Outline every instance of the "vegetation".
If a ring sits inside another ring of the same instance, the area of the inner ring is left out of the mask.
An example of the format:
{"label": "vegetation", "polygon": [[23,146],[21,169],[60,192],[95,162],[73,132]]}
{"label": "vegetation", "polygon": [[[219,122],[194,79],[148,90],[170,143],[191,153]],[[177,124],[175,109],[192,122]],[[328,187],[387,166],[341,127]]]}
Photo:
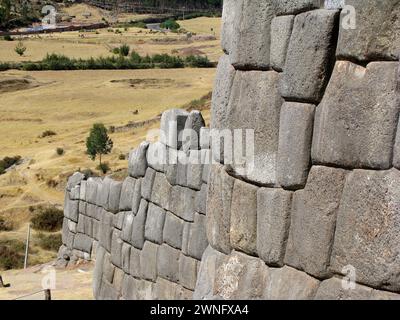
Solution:
{"label": "vegetation", "polygon": [[51,130],[47,130],[45,131],[38,137],[43,138],[57,135],[57,133]]}
{"label": "vegetation", "polygon": [[160,24],[160,27],[164,29],[168,29],[174,31],[180,29],[180,25],[176,21],[172,19],[169,19],[164,22]]}
{"label": "vegetation", "polygon": [[13,41],[14,39],[9,35],[7,35],[3,37],[3,40],[8,41]]}
{"label": "vegetation", "polygon": [[0,231],[11,231],[13,229],[12,225],[13,224],[9,222],[4,219],[5,218],[0,217]]}
{"label": "vegetation", "polygon": [[14,50],[15,50],[15,51],[18,55],[23,56],[27,48],[26,48],[22,42],[23,41],[19,41],[17,45]]}
{"label": "vegetation", "polygon": [[38,243],[39,245],[42,249],[57,252],[62,244],[62,237],[60,233],[47,235],[40,233],[38,235]]}
{"label": "vegetation", "polygon": [[64,153],[64,149],[60,147],[59,146],[56,150],[57,155],[62,156]]}
{"label": "vegetation", "polygon": [[98,170],[104,174],[105,174],[111,170],[111,169],[108,163],[101,163],[95,168]]}
{"label": "vegetation", "polygon": [[0,160],[0,175],[5,173],[6,170],[15,164],[17,164],[20,162],[21,158],[21,156],[8,157],[8,156]]}
{"label": "vegetation", "polygon": [[21,241],[17,240],[0,240],[0,269],[2,270],[19,269],[23,267],[24,259],[25,244]]}
{"label": "vegetation", "polygon": [[130,51],[130,47],[128,45],[124,44],[119,47],[113,49],[112,52],[115,54],[120,55],[124,57],[126,57],[128,56]]}
{"label": "vegetation", "polygon": [[31,24],[33,22],[39,21],[40,13],[37,8],[33,6],[31,1],[21,0],[0,0],[0,29],[7,29],[15,27],[24,26]]}
{"label": "vegetation", "polygon": [[102,156],[110,153],[113,147],[113,142],[109,136],[106,128],[103,123],[98,123],[93,125],[92,129],[90,130],[90,134],[86,141],[87,153],[93,161],[99,156],[99,165],[103,172],[108,168],[102,166]]}
{"label": "vegetation", "polygon": [[43,231],[54,232],[60,230],[62,227],[63,219],[64,215],[63,211],[55,207],[49,207],[45,208],[40,208],[39,213],[36,213],[34,217],[31,220],[32,228],[36,230]]}

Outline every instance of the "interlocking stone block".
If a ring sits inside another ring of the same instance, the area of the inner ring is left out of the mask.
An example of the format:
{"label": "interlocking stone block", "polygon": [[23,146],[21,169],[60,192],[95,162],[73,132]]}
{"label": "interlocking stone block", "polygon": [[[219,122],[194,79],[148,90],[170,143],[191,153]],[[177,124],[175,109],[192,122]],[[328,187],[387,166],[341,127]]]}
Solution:
{"label": "interlocking stone block", "polygon": [[200,260],[204,252],[208,245],[207,235],[206,228],[206,216],[196,213],[194,217],[194,222],[190,226],[188,235],[188,239],[186,251],[186,254],[196,259]]}
{"label": "interlocking stone block", "polygon": [[281,189],[260,188],[257,193],[257,252],[259,257],[265,261],[268,265],[275,266],[283,266],[283,263],[286,247],[289,231],[292,193]]}
{"label": "interlocking stone block", "polygon": [[158,276],[165,279],[177,283],[179,280],[179,263],[180,251],[171,247],[166,244],[162,244],[158,249],[157,269]]}
{"label": "interlocking stone block", "polygon": [[270,53],[271,67],[278,71],[283,71],[285,64],[287,51],[289,44],[290,37],[292,32],[294,20],[295,16],[290,15],[286,16],[275,17],[272,21],[271,28],[271,51]]}
{"label": "interlocking stone block", "polygon": [[348,28],[348,21],[352,12],[345,10],[342,12],[337,53],[337,56],[341,59],[365,61],[382,60],[397,60],[400,44],[400,21],[398,17],[400,14],[400,3],[395,0],[388,0],[384,1],[374,0],[366,0],[362,1],[354,0],[346,0],[346,5],[353,6],[355,9],[356,18],[355,23],[355,28]]}
{"label": "interlocking stone block", "polygon": [[134,219],[132,227],[131,243],[135,248],[142,249],[144,244],[145,238],[145,227],[147,215],[148,206],[148,202],[146,200],[142,200],[137,214]]}
{"label": "interlocking stone block", "polygon": [[86,235],[78,232],[74,238],[74,242],[73,247],[76,249],[89,253],[91,252],[92,242],[93,241],[90,237]]}
{"label": "interlocking stone block", "polygon": [[97,192],[98,188],[101,183],[101,179],[99,178],[89,178],[86,183],[86,201],[92,204],[97,204]]}
{"label": "interlocking stone block", "polygon": [[188,257],[181,253],[180,255],[179,262],[179,283],[186,288],[190,290],[194,290],[196,285],[197,276],[199,263],[197,260],[190,257]]}
{"label": "interlocking stone block", "polygon": [[110,188],[111,184],[113,181],[110,177],[105,177],[102,182],[98,185],[97,191],[97,195],[96,204],[102,207],[109,212],[108,207],[109,202]]}
{"label": "interlocking stone block", "polygon": [[[399,123],[397,130],[396,139],[394,149],[394,154],[393,165],[398,169],[400,169],[400,120]],[[399,84],[400,82],[400,64],[399,66]],[[400,101],[400,98],[399,99]]]}
{"label": "interlocking stone block", "polygon": [[112,236],[111,251],[111,261],[116,267],[121,268],[122,268],[122,250],[123,242],[121,239],[121,232],[118,230],[114,229],[113,232]]}
{"label": "interlocking stone block", "polygon": [[122,182],[114,181],[113,180],[110,184],[110,189],[108,205],[108,211],[115,213],[117,213],[119,210],[119,205],[121,194]]}
{"label": "interlocking stone block", "polygon": [[371,300],[400,300],[400,294],[398,294],[392,293],[387,291],[373,290],[371,296]]}
{"label": "interlocking stone block", "polygon": [[223,3],[222,21],[221,36],[221,44],[224,52],[228,54],[232,52],[233,43],[236,39],[235,33],[235,29],[238,25],[237,22],[240,18],[242,12],[243,0],[224,0]]}
{"label": "interlocking stone block", "polygon": [[234,21],[230,57],[231,64],[237,68],[242,69],[267,69],[270,65],[270,38],[271,22],[275,15],[274,5],[271,1],[259,0],[254,0],[250,1],[239,1],[235,6],[242,4],[238,16],[235,15],[236,20]]}
{"label": "interlocking stone block", "polygon": [[109,253],[111,249],[112,236],[113,230],[113,214],[105,211],[104,212],[100,221],[99,239],[100,245],[104,247]]}
{"label": "interlocking stone block", "polygon": [[207,195],[208,189],[208,185],[204,183],[201,186],[200,191],[196,192],[195,203],[195,208],[196,212],[203,214],[206,214]]}
{"label": "interlocking stone block", "polygon": [[114,215],[113,220],[113,224],[114,228],[119,229],[117,230],[122,230],[123,225],[125,218],[125,214],[128,214],[128,212],[120,212],[115,214]]}
{"label": "interlocking stone block", "polygon": [[182,142],[178,139],[181,132],[185,127],[186,121],[189,114],[188,112],[182,109],[171,109],[166,111],[162,114],[160,127],[161,131],[161,137],[160,141],[171,148],[179,150],[182,146]]}
{"label": "interlocking stone block", "polygon": [[118,300],[119,296],[119,294],[118,292],[112,284],[107,281],[103,281],[103,282],[100,288],[99,300]]}
{"label": "interlocking stone block", "polygon": [[70,200],[68,194],[68,193],[65,194],[64,205],[64,216],[69,219],[75,222],[78,222],[79,210],[79,201],[77,200]]}
{"label": "interlocking stone block", "polygon": [[155,300],[156,296],[155,295],[155,285],[153,282],[149,281],[142,280],[138,283],[137,290],[137,294],[138,300]]}
{"label": "interlocking stone block", "polygon": [[130,265],[131,263],[130,258],[131,254],[130,252],[132,247],[127,243],[124,242],[122,246],[121,258],[122,260],[122,270],[126,273],[128,274],[130,271]]}
{"label": "interlocking stone block", "polygon": [[270,300],[308,300],[313,299],[316,294],[320,282],[316,279],[310,276],[305,273],[286,266],[279,269],[270,269],[269,282],[265,288],[263,299]]}
{"label": "interlocking stone block", "polygon": [[140,260],[141,250],[131,247],[130,254],[130,259],[129,274],[136,278],[140,278],[141,274],[140,272],[141,272]]}
{"label": "interlocking stone block", "polygon": [[157,258],[158,254],[159,246],[151,242],[147,241],[146,241],[140,254],[140,262],[141,278],[151,281],[155,282],[157,278]]}
{"label": "interlocking stone block", "polygon": [[82,180],[80,184],[80,187],[79,200],[84,201],[86,201],[86,186],[87,182],[86,180]]}
{"label": "interlocking stone block", "polygon": [[96,257],[95,265],[93,273],[93,292],[94,296],[96,299],[98,298],[100,293],[100,289],[103,277],[103,273],[104,257],[106,253],[105,249],[103,247],[99,246],[95,257]]}
{"label": "interlocking stone block", "polygon": [[169,183],[165,175],[159,172],[157,172],[154,179],[153,187],[151,197],[151,201],[161,207],[165,209],[169,209],[169,201],[171,189],[172,187]]}
{"label": "interlocking stone block", "polygon": [[119,206],[119,210],[122,211],[128,211],[132,209],[132,201],[135,188],[136,179],[129,177],[127,177],[124,181],[122,185],[120,201]]}
{"label": "interlocking stone block", "polygon": [[166,216],[165,210],[151,203],[149,203],[145,228],[145,239],[156,243],[161,244],[163,240],[163,231],[165,219],[165,214]]}
{"label": "interlocking stone block", "polygon": [[164,172],[168,157],[167,156],[167,148],[165,144],[160,141],[157,141],[157,142],[150,144],[147,151],[147,162],[150,167],[159,172]]}
{"label": "interlocking stone block", "polygon": [[207,184],[209,180],[209,175],[210,169],[213,159],[212,153],[210,149],[203,149],[199,152],[201,152],[202,161],[203,165],[203,170],[202,177],[203,183],[205,183]]}
{"label": "interlocking stone block", "polygon": [[283,104],[281,111],[279,138],[277,176],[279,184],[285,188],[290,189],[299,189],[304,188],[309,171],[311,159],[311,151],[315,106],[310,104],[294,103],[288,102]]}
{"label": "interlocking stone block", "polygon": [[193,222],[195,209],[195,203],[196,191],[186,188],[179,186],[173,186],[171,190],[169,204],[169,210],[182,219],[186,221]]}
{"label": "interlocking stone block", "polygon": [[123,225],[122,227],[121,238],[123,241],[131,243],[131,239],[133,223],[134,222],[135,216],[132,212],[127,212],[124,217]]}
{"label": "interlocking stone block", "polygon": [[149,145],[149,143],[147,142],[142,142],[138,148],[130,152],[129,157],[128,171],[129,175],[135,178],[143,177],[145,175],[148,165],[146,156]]}
{"label": "interlocking stone block", "polygon": [[321,3],[321,0],[272,0],[275,4],[276,8],[276,13],[279,15],[297,14],[302,12],[311,10],[319,8]]}
{"label": "interlocking stone block", "polygon": [[175,299],[178,300],[193,300],[193,291],[191,290],[189,290],[179,285],[178,284],[177,289],[175,295]]}
{"label": "interlocking stone block", "polygon": [[146,172],[146,174],[141,183],[141,194],[143,198],[149,201],[151,199],[151,195],[156,172],[155,170],[149,167]]}
{"label": "interlocking stone block", "polygon": [[211,165],[210,180],[207,199],[207,237],[211,246],[221,252],[229,254],[231,250],[230,239],[230,230],[232,191],[233,191],[234,179],[227,174],[221,165]]}
{"label": "interlocking stone block", "polygon": [[292,266],[318,278],[323,278],[329,275],[328,268],[335,229],[337,215],[344,185],[347,171],[342,169],[314,166],[311,170],[305,189],[294,193],[291,214],[291,223],[285,258],[285,264]]}
{"label": "interlocking stone block", "polygon": [[175,298],[178,285],[176,283],[166,280],[162,278],[158,278],[156,283],[154,285],[154,292],[157,299],[162,300],[174,300]]}
{"label": "interlocking stone block", "polygon": [[82,173],[78,172],[76,172],[71,176],[70,176],[67,182],[66,190],[70,191],[76,186],[80,185],[81,181],[85,179],[85,177]]}
{"label": "interlocking stone block", "polygon": [[80,200],[80,185],[77,185],[73,187],[69,192],[69,196],[71,200]]}
{"label": "interlocking stone block", "polygon": [[337,61],[333,74],[323,99],[316,112],[313,141],[312,154],[313,162],[323,164],[354,168],[389,169],[392,164],[393,143],[395,136],[399,108],[397,100],[398,95],[397,86],[397,69],[399,64],[395,62],[372,62],[366,68],[347,61]]}
{"label": "interlocking stone block", "polygon": [[166,213],[165,223],[163,231],[163,241],[171,246],[175,248],[180,249],[182,248],[182,244],[183,230],[184,221],[176,216],[170,212]]}
{"label": "interlocking stone block", "polygon": [[200,190],[202,185],[203,164],[201,163],[202,158],[201,151],[199,150],[191,150],[189,154],[188,160],[187,171],[187,186],[192,189],[196,190]]}
{"label": "interlocking stone block", "polygon": [[[248,180],[267,185],[273,185],[277,182],[275,175],[279,136],[279,123],[281,106],[283,101],[278,91],[278,85],[280,77],[279,73],[272,71],[251,71],[247,72],[239,71],[236,73],[229,104],[225,111],[228,118],[225,128],[231,130],[230,140],[235,140],[231,147],[224,140],[224,164],[231,165],[233,170],[237,175],[245,177]],[[212,134],[213,156],[216,145],[215,136]],[[238,150],[239,146],[243,146],[242,151]],[[234,129],[240,129],[243,131],[237,131]]]}
{"label": "interlocking stone block", "polygon": [[124,276],[125,274],[122,269],[118,268],[116,268],[115,271],[112,285],[118,294],[118,300],[121,294],[123,282]]}
{"label": "interlocking stone block", "polygon": [[395,169],[388,171],[378,171],[356,170],[349,175],[343,193],[343,198],[340,205],[331,262],[332,269],[337,273],[343,273],[343,266],[352,265],[355,269],[358,282],[372,287],[385,289],[396,292],[400,291],[400,248],[399,244],[400,238],[400,172]]}
{"label": "interlocking stone block", "polygon": [[180,139],[182,142],[182,150],[187,153],[190,150],[198,150],[200,147],[200,132],[201,128],[205,126],[205,122],[201,112],[197,110],[192,110],[189,114],[186,121],[184,130],[181,133]]}
{"label": "interlocking stone block", "polygon": [[142,182],[143,178],[136,180],[132,198],[132,212],[136,215],[139,209],[140,203],[142,198],[141,197],[141,186]]}
{"label": "interlocking stone block", "polygon": [[347,281],[337,278],[333,278],[321,282],[315,297],[315,300],[370,300],[372,293],[372,289],[355,283],[355,288],[346,288],[350,285]]}
{"label": "interlocking stone block", "polygon": [[80,199],[78,206],[78,210],[79,214],[87,215],[87,204],[88,206],[87,202],[81,201]]}
{"label": "interlocking stone block", "polygon": [[138,300],[138,296],[137,294],[138,288],[138,284],[140,281],[126,274],[125,274],[123,282],[122,287],[121,295],[124,300]]}
{"label": "interlocking stone block", "polygon": [[200,130],[200,148],[203,149],[210,149],[210,128],[206,127],[202,127]]}
{"label": "interlocking stone block", "polygon": [[231,212],[230,239],[232,248],[236,249],[249,254],[256,254],[257,234],[257,195],[258,187],[244,182],[240,180],[235,180],[232,196]]}
{"label": "interlocking stone block", "polygon": [[297,15],[294,22],[293,31],[289,44],[285,66],[281,83],[281,93],[284,98],[300,100],[315,103],[319,102],[323,96],[324,90],[330,76],[330,65],[334,58],[335,42],[335,30],[338,20],[338,11],[321,9],[307,12]]}

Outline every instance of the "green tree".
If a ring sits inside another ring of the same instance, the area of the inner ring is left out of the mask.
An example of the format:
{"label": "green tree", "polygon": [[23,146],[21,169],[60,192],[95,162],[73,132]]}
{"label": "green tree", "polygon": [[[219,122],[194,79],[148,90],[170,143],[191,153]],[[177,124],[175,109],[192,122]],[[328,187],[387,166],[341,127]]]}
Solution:
{"label": "green tree", "polygon": [[102,164],[101,160],[102,156],[110,153],[113,147],[113,142],[109,136],[106,128],[103,123],[94,124],[90,131],[90,134],[86,141],[87,153],[93,161],[99,156],[100,167]]}
{"label": "green tree", "polygon": [[26,48],[22,42],[23,41],[19,41],[17,45],[14,50],[15,50],[15,51],[18,55],[23,56],[26,50]]}
{"label": "green tree", "polygon": [[11,13],[11,0],[0,0],[0,27],[6,27],[10,19]]}

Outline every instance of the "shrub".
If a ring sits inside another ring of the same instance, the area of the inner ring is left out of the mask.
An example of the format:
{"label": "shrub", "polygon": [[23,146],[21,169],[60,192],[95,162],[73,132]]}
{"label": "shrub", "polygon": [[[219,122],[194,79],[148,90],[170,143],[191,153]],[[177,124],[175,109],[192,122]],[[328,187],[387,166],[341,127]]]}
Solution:
{"label": "shrub", "polygon": [[98,174],[94,172],[90,169],[85,169],[81,171],[82,175],[83,173],[85,177],[85,179],[87,179],[91,177],[97,177],[98,175]]}
{"label": "shrub", "polygon": [[51,130],[47,130],[43,132],[40,136],[40,138],[43,138],[57,135],[57,133]]}
{"label": "shrub", "polygon": [[60,147],[59,146],[56,150],[57,155],[58,155],[60,156],[64,154],[64,149]]}
{"label": "shrub", "polygon": [[0,161],[0,175],[5,173],[6,170],[15,164],[17,164],[20,162],[21,158],[21,156],[19,156],[7,157],[9,156],[5,157],[1,160]]}
{"label": "shrub", "polygon": [[7,221],[3,218],[0,217],[0,231],[11,231],[13,228],[11,223]]}
{"label": "shrub", "polygon": [[177,30],[181,27],[180,26],[176,21],[172,19],[169,19],[164,22],[160,24],[160,27],[166,29],[173,30],[171,31]]}
{"label": "shrub", "polygon": [[128,56],[130,51],[130,47],[128,45],[124,44],[119,47],[113,49],[112,52],[117,55],[120,55],[126,57]]}
{"label": "shrub", "polygon": [[63,210],[53,207],[49,207],[44,209],[43,209],[31,219],[33,229],[41,231],[47,231],[52,232],[60,230],[62,226],[63,220],[64,215]]}
{"label": "shrub", "polygon": [[108,163],[102,163],[100,164],[95,168],[100,171],[104,174],[105,174],[110,171],[110,165],[109,167]]}
{"label": "shrub", "polygon": [[62,244],[62,238],[61,234],[54,234],[46,235],[42,233],[39,233],[38,238],[38,243],[41,248],[45,250],[53,251],[57,252]]}
{"label": "shrub", "polygon": [[14,50],[15,50],[15,51],[18,55],[23,56],[26,50],[26,48],[22,42],[23,41],[19,41],[17,45]]}
{"label": "shrub", "polygon": [[14,39],[9,35],[7,35],[2,38],[6,41],[13,41]]}
{"label": "shrub", "polygon": [[119,156],[119,160],[126,160],[126,155],[124,154],[120,154]]}
{"label": "shrub", "polygon": [[21,241],[17,240],[2,240],[0,243],[0,269],[6,270],[15,269],[19,269],[23,267],[24,259],[25,244]]}
{"label": "shrub", "polygon": [[186,57],[185,61],[186,65],[190,67],[205,68],[209,68],[214,66],[214,64],[213,63],[209,61],[208,57],[204,56],[195,56],[191,55],[191,56]]}
{"label": "shrub", "polygon": [[136,22],[132,22],[129,24],[133,27],[145,29],[147,29],[147,27],[146,23],[142,22],[143,21],[140,21]]}

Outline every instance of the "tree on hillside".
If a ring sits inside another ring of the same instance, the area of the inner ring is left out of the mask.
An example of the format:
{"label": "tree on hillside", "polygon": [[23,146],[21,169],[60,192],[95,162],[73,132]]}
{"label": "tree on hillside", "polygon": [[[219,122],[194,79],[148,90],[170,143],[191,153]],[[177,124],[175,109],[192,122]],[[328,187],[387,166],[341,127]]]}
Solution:
{"label": "tree on hillside", "polygon": [[11,0],[0,0],[0,27],[5,27],[10,19],[11,13]]}
{"label": "tree on hillside", "polygon": [[102,165],[102,156],[110,153],[113,147],[113,142],[109,136],[105,127],[103,123],[94,124],[90,131],[90,134],[86,141],[87,153],[93,161],[99,156],[100,168]]}

